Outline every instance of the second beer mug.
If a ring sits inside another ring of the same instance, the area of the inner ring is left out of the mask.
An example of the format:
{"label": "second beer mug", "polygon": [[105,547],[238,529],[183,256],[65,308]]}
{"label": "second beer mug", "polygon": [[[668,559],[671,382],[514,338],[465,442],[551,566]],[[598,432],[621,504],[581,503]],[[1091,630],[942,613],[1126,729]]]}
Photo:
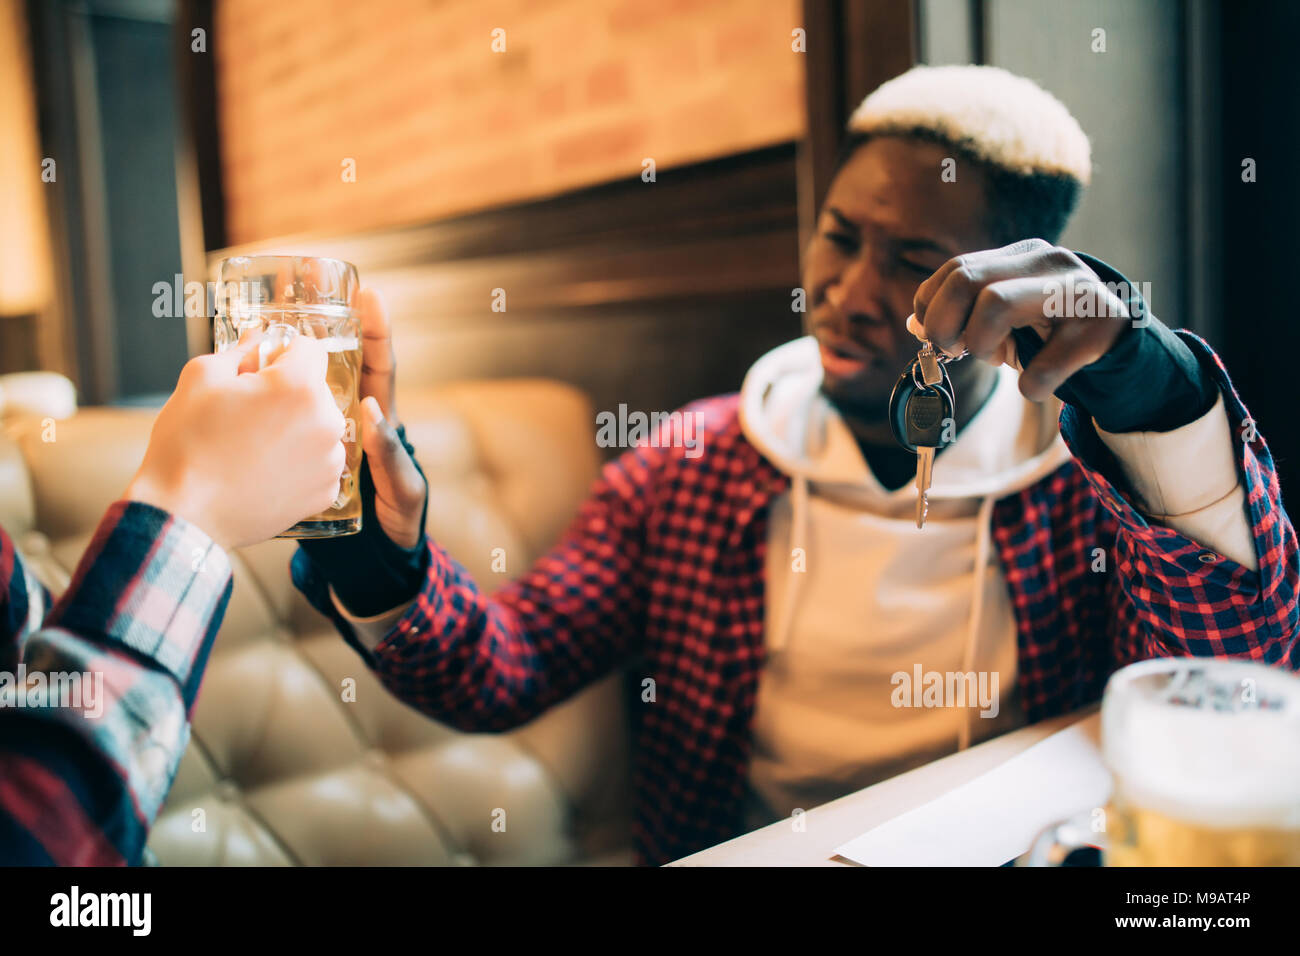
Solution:
{"label": "second beer mug", "polygon": [[[1207,658],[1161,658],[1133,664],[1110,676],[1102,705],[1103,756],[1113,778],[1113,793],[1101,819],[1096,812],[1048,829],[1030,852],[1030,865],[1052,864],[1085,845],[1103,845],[1106,866],[1300,866],[1300,679],[1284,671],[1258,663]],[[1104,831],[1089,824],[1104,818]]]}
{"label": "second beer mug", "polygon": [[1102,717],[1105,760],[1113,772],[1115,787],[1108,813],[1107,866],[1300,866],[1300,679],[1266,665],[1226,660],[1182,658],[1146,661],[1118,671],[1108,683]]}
{"label": "second beer mug", "polygon": [[259,349],[259,366],[264,366],[298,334],[320,339],[328,352],[327,381],[346,423],[344,442],[348,457],[334,506],[295,524],[277,537],[296,538],[335,537],[359,532],[362,520],[358,481],[362,453],[358,432],[359,381],[361,365],[360,331],[354,307],[358,287],[357,272],[353,264],[330,258],[267,255],[224,259],[220,265],[214,347],[218,353],[234,346],[248,334],[266,333]]}

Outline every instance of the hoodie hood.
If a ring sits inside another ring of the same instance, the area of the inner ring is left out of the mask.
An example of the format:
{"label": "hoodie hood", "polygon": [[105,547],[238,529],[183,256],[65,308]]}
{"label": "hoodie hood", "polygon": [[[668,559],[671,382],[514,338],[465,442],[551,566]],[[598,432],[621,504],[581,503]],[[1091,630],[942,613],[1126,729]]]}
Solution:
{"label": "hoodie hood", "polygon": [[[745,436],[770,462],[791,478],[813,483],[851,486],[869,499],[916,495],[912,483],[892,492],[881,485],[863,457],[856,440],[831,402],[821,393],[822,371],[816,339],[806,336],[778,347],[758,360],[746,376],[741,390],[740,417]],[[1018,392],[1018,371],[1002,365],[997,384],[986,403],[959,434],[956,441],[935,458],[930,500],[1001,497],[1029,486],[1064,463],[1070,456],[1058,429],[1060,402],[1054,399],[1041,404],[1028,401]]]}

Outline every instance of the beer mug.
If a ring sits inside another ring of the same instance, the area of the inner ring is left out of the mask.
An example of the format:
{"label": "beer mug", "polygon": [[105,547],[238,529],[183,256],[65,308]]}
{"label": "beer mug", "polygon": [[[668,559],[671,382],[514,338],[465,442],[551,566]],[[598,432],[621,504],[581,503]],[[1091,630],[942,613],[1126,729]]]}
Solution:
{"label": "beer mug", "polygon": [[1103,758],[1113,777],[1113,792],[1106,810],[1055,825],[1039,836],[1029,854],[1029,865],[1053,865],[1084,845],[1100,848],[1106,866],[1300,866],[1300,678],[1264,664],[1208,658],[1161,658],[1135,663],[1113,674],[1104,692],[1101,721]]}
{"label": "beer mug", "polygon": [[276,537],[291,538],[324,538],[354,534],[361,530],[362,512],[358,483],[362,451],[357,432],[361,355],[359,323],[354,308],[358,285],[357,270],[351,263],[329,258],[266,255],[231,257],[220,262],[214,335],[216,352],[221,352],[257,333],[263,336],[258,348],[258,367],[264,367],[298,335],[307,335],[322,341],[328,356],[326,380],[346,423],[345,434],[346,463],[337,498],[330,508],[299,522]]}

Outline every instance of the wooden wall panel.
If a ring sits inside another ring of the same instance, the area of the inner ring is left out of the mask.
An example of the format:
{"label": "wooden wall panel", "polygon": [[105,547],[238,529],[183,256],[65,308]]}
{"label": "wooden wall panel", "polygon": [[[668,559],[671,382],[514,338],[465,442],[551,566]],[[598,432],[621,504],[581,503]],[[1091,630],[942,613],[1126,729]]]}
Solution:
{"label": "wooden wall panel", "polygon": [[883,82],[908,70],[918,59],[915,0],[802,0],[802,13],[807,32],[804,91],[807,126],[801,143],[799,160],[800,228],[805,241],[811,235],[820,206],[833,178],[848,119],[861,100]]}
{"label": "wooden wall panel", "polygon": [[[737,389],[749,364],[766,350],[800,333],[800,316],[791,310],[792,290],[799,285],[794,145],[787,144],[660,173],[655,183],[632,180],[583,190],[558,198],[421,225],[346,236],[315,236],[235,247],[210,254],[212,269],[223,255],[272,252],[337,256],[357,264],[364,284],[380,288],[393,314],[403,385],[467,378],[541,376],[570,382],[587,391],[598,409],[672,410],[690,399]],[[493,289],[505,289],[506,312],[492,312]]]}

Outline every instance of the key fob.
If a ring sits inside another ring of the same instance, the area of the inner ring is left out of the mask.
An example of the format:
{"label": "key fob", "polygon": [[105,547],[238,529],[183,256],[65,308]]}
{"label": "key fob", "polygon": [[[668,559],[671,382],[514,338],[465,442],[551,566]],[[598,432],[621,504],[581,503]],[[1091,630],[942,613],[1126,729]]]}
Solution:
{"label": "key fob", "polygon": [[[900,445],[909,452],[916,453],[916,446],[908,440],[908,428],[906,418],[909,399],[918,389],[913,371],[913,367],[909,367],[899,378],[892,390],[888,408],[888,415],[892,434]],[[945,367],[941,366],[943,381],[937,385],[924,387],[943,393],[941,398],[946,399],[948,408],[955,409],[955,401],[951,383]]]}
{"label": "key fob", "polygon": [[946,391],[936,387],[929,387],[914,392],[905,406],[905,438],[916,447],[923,446],[937,449],[944,444],[943,435],[945,424],[955,412]]}

